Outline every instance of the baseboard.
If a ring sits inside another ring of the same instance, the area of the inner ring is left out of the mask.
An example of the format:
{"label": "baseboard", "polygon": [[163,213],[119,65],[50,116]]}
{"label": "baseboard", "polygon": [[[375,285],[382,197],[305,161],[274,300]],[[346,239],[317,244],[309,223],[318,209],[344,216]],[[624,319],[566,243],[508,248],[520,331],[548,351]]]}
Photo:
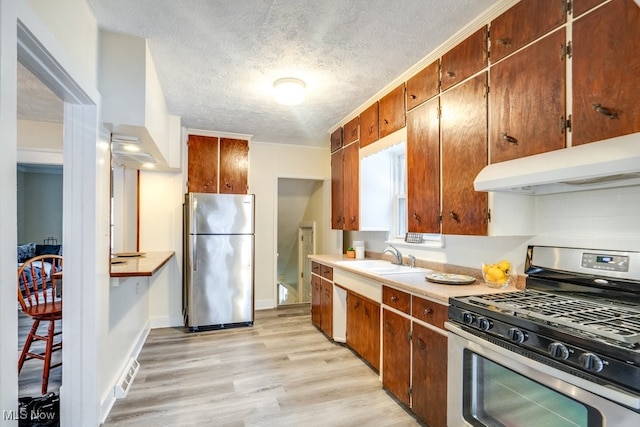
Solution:
{"label": "baseboard", "polygon": [[[114,392],[114,388],[118,383],[120,377],[119,373],[117,378],[114,378],[113,382],[106,390],[100,405],[101,420],[101,424],[105,422],[117,399],[115,397]],[[131,358],[137,359],[142,349],[150,330],[151,321],[147,321],[140,333],[129,355],[125,357],[123,365],[120,371],[122,372],[127,366]]]}
{"label": "baseboard", "polygon": [[256,300],[255,303],[255,310],[259,310],[272,309],[277,307],[277,304],[275,300],[271,299],[268,299],[264,300]]}
{"label": "baseboard", "polygon": [[152,329],[170,327],[180,327],[184,326],[184,318],[180,315],[178,316],[166,316],[154,318],[150,319],[150,328]]}

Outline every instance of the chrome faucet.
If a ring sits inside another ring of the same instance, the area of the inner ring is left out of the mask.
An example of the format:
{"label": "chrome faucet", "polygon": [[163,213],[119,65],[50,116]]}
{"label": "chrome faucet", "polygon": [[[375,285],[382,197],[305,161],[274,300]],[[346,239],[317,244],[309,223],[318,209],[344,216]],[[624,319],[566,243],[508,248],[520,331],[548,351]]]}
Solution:
{"label": "chrome faucet", "polygon": [[395,258],[396,260],[393,264],[402,265],[402,260],[403,260],[401,252],[395,247],[393,245],[389,245],[383,252],[383,254],[388,252],[392,254]]}
{"label": "chrome faucet", "polygon": [[408,257],[410,260],[410,266],[411,268],[415,268],[416,266],[416,260],[415,256],[414,256],[410,254],[409,253]]}

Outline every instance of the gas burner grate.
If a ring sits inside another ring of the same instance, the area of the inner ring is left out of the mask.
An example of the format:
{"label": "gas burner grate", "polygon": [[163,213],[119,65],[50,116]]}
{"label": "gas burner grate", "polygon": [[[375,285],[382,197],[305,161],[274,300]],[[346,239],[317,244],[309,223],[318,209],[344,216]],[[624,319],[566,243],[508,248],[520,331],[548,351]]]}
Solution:
{"label": "gas burner grate", "polygon": [[620,342],[632,344],[640,343],[640,309],[636,310],[593,301],[584,300],[532,290],[502,294],[485,295],[477,297],[469,297],[474,302],[486,306],[494,306],[501,310],[536,319],[552,324],[561,325]]}

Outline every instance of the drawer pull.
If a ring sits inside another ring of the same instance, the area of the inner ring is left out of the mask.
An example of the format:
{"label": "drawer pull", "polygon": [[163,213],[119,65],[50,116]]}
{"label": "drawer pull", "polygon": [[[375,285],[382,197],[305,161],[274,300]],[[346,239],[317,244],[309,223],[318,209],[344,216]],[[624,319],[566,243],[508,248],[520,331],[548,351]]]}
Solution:
{"label": "drawer pull", "polygon": [[456,73],[453,71],[447,71],[446,73],[448,77],[452,78],[456,76]]}
{"label": "drawer pull", "polygon": [[410,96],[411,99],[415,99],[418,97],[416,95],[412,94]]}
{"label": "drawer pull", "polygon": [[507,38],[498,38],[497,41],[500,44],[504,46],[511,46],[511,39]]}
{"label": "drawer pull", "polygon": [[429,315],[433,313],[433,310],[429,308],[425,308],[424,311],[424,315]]}
{"label": "drawer pull", "polygon": [[394,302],[398,301],[398,297],[396,296],[391,296],[391,301]]}
{"label": "drawer pull", "polygon": [[618,117],[617,113],[613,112],[610,110],[601,106],[602,105],[598,103],[592,105],[594,110],[599,113],[603,115],[607,116],[611,119],[617,119]]}
{"label": "drawer pull", "polygon": [[511,144],[516,145],[517,145],[518,141],[515,137],[509,135],[505,132],[503,132],[502,135],[503,140]]}

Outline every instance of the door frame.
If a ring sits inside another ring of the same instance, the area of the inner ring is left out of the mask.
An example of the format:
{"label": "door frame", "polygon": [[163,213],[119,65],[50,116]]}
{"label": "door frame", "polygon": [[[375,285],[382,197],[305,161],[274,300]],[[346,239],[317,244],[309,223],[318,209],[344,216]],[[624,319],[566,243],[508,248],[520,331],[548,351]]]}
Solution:
{"label": "door frame", "polygon": [[[305,245],[301,244],[303,233],[303,229],[311,229],[312,243],[311,255],[316,254],[316,221],[302,221],[298,227],[298,275],[298,288],[299,302],[304,302],[300,299],[303,294],[305,278],[303,276],[304,268],[304,264],[308,254],[305,253],[304,248]],[[309,284],[310,282],[310,276],[309,279]],[[309,302],[311,301],[304,301]]]}

